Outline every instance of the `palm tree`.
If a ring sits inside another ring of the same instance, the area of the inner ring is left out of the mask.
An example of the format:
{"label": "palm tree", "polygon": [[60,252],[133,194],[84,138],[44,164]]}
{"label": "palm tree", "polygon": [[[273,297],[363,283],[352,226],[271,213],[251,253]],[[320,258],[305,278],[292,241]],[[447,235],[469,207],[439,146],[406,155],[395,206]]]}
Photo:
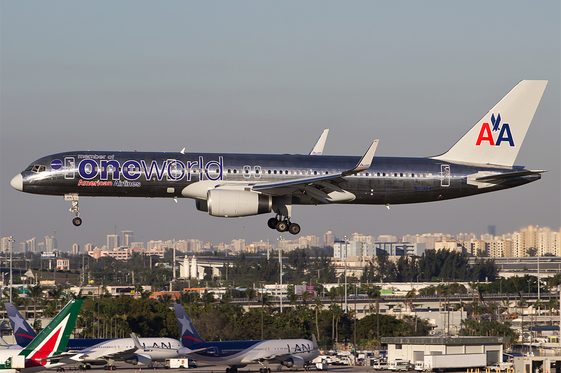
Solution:
{"label": "palm tree", "polygon": [[330,307],[332,314],[332,340],[338,341],[338,324],[343,313],[341,307],[336,303],[331,303]]}
{"label": "palm tree", "polygon": [[316,298],[314,302],[315,302],[315,309],[316,319],[315,317],[316,325],[317,339],[319,340],[321,339],[319,331],[318,317],[323,308],[323,302],[318,298]]}
{"label": "palm tree", "polygon": [[461,301],[458,303],[456,303],[455,308],[456,311],[460,311],[460,321],[463,320],[463,316],[462,312],[465,306],[465,303]]}
{"label": "palm tree", "polygon": [[524,315],[523,308],[525,306],[526,302],[526,300],[522,298],[518,301],[517,305],[520,309],[521,319],[521,341],[524,342],[524,337],[523,320],[524,322],[523,315]]}
{"label": "palm tree", "polygon": [[256,293],[255,289],[251,288],[249,288],[245,290],[245,294],[248,302],[248,311],[250,311],[251,310],[250,305],[251,300],[255,298],[256,297]]}
{"label": "palm tree", "polygon": [[407,293],[405,298],[404,303],[406,311],[407,311],[407,306],[408,304],[411,312],[412,310],[412,304],[414,300],[416,297],[417,291],[413,288],[412,290]]}
{"label": "palm tree", "polygon": [[308,301],[313,297],[313,294],[308,292],[309,291],[304,291],[302,294],[302,302],[306,307]]}
{"label": "palm tree", "polygon": [[37,310],[36,312],[37,299],[41,297],[43,294],[43,289],[41,285],[40,284],[36,284],[36,285],[30,288],[29,289],[29,297],[30,295],[33,300],[34,308],[34,318],[36,321],[37,317]]}

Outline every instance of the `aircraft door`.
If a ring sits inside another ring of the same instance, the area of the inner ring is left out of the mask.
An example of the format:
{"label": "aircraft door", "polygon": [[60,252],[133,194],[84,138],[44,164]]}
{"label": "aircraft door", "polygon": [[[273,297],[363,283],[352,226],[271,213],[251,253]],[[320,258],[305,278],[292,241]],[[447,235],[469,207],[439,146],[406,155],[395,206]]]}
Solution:
{"label": "aircraft door", "polygon": [[243,168],[243,177],[247,179],[251,177],[251,166],[247,165],[246,164]]}
{"label": "aircraft door", "polygon": [[64,165],[65,173],[64,175],[65,179],[74,179],[75,177],[75,158],[73,157],[65,157],[64,161]]}
{"label": "aircraft door", "polygon": [[442,164],[441,166],[440,179],[442,188],[443,187],[449,187],[451,178],[450,165],[446,165]]}

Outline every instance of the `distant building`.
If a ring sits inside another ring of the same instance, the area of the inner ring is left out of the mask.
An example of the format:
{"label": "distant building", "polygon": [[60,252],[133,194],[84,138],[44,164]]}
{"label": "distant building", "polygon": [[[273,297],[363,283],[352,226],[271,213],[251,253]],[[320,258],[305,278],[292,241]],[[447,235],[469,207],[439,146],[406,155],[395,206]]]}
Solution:
{"label": "distant building", "polygon": [[129,230],[124,230],[126,231],[121,231],[121,246],[130,247],[131,247],[131,244],[134,240],[134,232]]}
{"label": "distant building", "polygon": [[334,247],[335,239],[336,239],[335,235],[331,230],[324,234],[324,246]]}
{"label": "distant building", "polygon": [[70,270],[70,263],[69,259],[65,258],[57,258],[56,262],[56,266],[57,270],[64,270],[66,271]]}
{"label": "distant building", "polygon": [[107,246],[108,250],[114,250],[112,249],[117,248],[120,246],[119,241],[119,235],[115,234],[110,234],[112,235],[107,235]]}

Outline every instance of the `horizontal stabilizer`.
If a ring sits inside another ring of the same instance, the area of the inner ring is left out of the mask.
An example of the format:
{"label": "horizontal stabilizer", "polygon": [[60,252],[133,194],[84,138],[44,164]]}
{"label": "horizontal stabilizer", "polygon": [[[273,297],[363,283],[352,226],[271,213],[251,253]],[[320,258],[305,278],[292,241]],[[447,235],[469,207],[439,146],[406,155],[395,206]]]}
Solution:
{"label": "horizontal stabilizer", "polygon": [[533,175],[537,175],[548,171],[544,170],[527,170],[525,171],[514,172],[508,173],[502,173],[491,175],[479,177],[474,180],[479,181],[498,181],[503,180],[508,178],[528,176]]}

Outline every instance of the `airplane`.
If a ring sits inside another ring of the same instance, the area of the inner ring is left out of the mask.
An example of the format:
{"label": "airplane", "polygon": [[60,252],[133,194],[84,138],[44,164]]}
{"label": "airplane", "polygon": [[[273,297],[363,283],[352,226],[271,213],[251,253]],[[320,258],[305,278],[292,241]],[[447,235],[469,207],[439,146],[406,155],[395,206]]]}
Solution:
{"label": "airplane", "polygon": [[[7,302],[4,303],[17,345],[19,347],[25,347],[35,338],[37,334],[29,324],[22,316],[17,309],[17,307],[12,303]],[[67,344],[65,351],[74,350],[80,350],[108,340],[110,340],[105,338],[94,338],[92,339],[70,339]]]}
{"label": "airplane", "polygon": [[439,155],[421,158],[399,157],[373,157],[379,140],[374,140],[362,157],[323,155],[323,148],[327,135],[326,130],[308,155],[297,155],[204,153],[162,152],[78,151],[59,153],[39,158],[11,180],[11,187],[27,193],[63,196],[65,201],[72,202],[70,211],[74,213],[73,224],[80,227],[79,197],[150,197],[194,199],[197,210],[206,212],[215,217],[242,217],[262,214],[275,213],[267,222],[269,228],[282,232],[300,233],[300,226],[292,221],[292,205],[350,204],[389,205],[441,201],[511,188],[539,180],[544,170],[529,170],[514,163],[547,84],[546,80],[522,80],[457,142],[447,151]]}
{"label": "airplane", "polygon": [[260,373],[270,373],[269,364],[278,364],[290,368],[303,368],[309,362],[319,355],[319,348],[315,336],[313,336],[313,341],[301,339],[256,340],[242,341],[224,341],[206,342],[202,339],[181,305],[175,304],[175,311],[181,331],[181,338],[184,348],[179,352],[194,360],[205,364],[218,365],[229,365],[225,373],[237,373],[237,369],[252,364],[261,364]]}
{"label": "airplane", "polygon": [[172,338],[164,338],[160,337],[150,338],[137,338],[134,334],[129,338],[111,339],[93,346],[77,351],[66,359],[64,363],[78,363],[88,365],[105,365],[104,370],[115,370],[113,362],[119,360],[134,365],[149,365],[153,362],[164,362],[166,359],[177,358],[184,356],[178,351],[183,347],[180,341]]}
{"label": "airplane", "polygon": [[22,373],[30,373],[46,369],[60,368],[63,364],[58,361],[57,357],[64,352],[69,339],[82,304],[82,300],[71,300],[47,326],[25,347],[12,346],[11,348],[0,350],[0,373],[14,373],[16,370]]}
{"label": "airplane", "polygon": [[[139,338],[130,336],[132,338],[108,339],[70,339],[66,348],[67,354],[61,355],[60,360],[67,364],[76,363],[94,365],[105,365],[105,370],[112,370],[116,367],[112,364],[116,360],[121,360],[134,365],[148,365],[154,361],[164,361],[170,358],[177,358],[182,356],[177,351],[183,346],[180,342],[171,338]],[[33,339],[36,334],[12,303],[5,303],[6,308],[16,341],[22,347],[28,344],[30,339]]]}

